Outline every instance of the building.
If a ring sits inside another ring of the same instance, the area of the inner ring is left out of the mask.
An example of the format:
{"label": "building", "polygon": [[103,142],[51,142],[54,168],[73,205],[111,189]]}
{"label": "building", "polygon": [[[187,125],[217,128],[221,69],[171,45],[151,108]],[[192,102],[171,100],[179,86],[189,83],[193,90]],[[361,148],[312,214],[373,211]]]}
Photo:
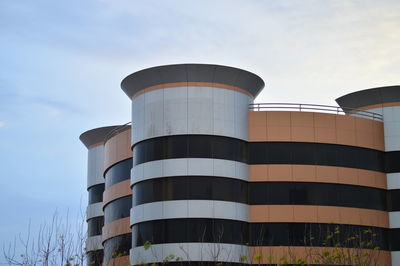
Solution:
{"label": "building", "polygon": [[323,251],[334,252],[336,246],[354,256],[366,252],[381,265],[400,265],[400,86],[385,87],[365,90],[346,95],[337,99],[339,107],[293,104],[253,104],[253,100],[264,87],[264,81],[256,75],[240,69],[224,66],[200,64],[182,64],[155,67],[133,73],[122,81],[121,87],[132,101],[132,128],[128,125],[92,129],[82,134],[81,139],[88,149],[88,182],[89,202],[87,214],[89,235],[87,246],[89,261],[106,265],[121,265],[160,262],[166,259],[172,264],[211,265],[220,262],[231,264],[276,264],[285,255],[289,260],[298,257],[314,258],[312,253]]}

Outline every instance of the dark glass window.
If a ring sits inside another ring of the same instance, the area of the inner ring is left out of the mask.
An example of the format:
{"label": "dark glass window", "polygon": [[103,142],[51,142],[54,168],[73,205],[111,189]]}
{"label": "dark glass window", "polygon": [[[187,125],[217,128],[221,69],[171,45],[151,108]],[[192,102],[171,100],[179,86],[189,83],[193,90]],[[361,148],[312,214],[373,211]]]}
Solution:
{"label": "dark glass window", "polygon": [[388,190],[387,205],[388,203],[388,211],[400,211],[400,189],[396,189],[394,190]]}
{"label": "dark glass window", "polygon": [[[133,226],[133,232],[132,247],[144,245],[142,244],[149,240],[152,244],[196,242],[209,243],[227,243],[257,246],[333,246],[338,243],[343,247],[361,247],[359,243],[373,242],[373,246],[363,248],[371,248],[378,247],[383,250],[388,250],[388,229],[382,228],[351,225],[322,224],[312,223],[249,223],[231,220],[198,218],[191,219],[179,219],[157,220],[140,223]],[[392,246],[397,247],[392,237],[397,237],[396,233],[391,232]],[[335,231],[339,232],[332,238],[327,240],[328,235]],[[351,238],[356,236],[356,240]]]}
{"label": "dark glass window", "polygon": [[131,216],[130,215],[130,210],[132,206],[132,196],[127,196],[125,197],[119,198],[107,204],[104,208],[104,216],[105,224],[107,224],[115,220],[127,217]]}
{"label": "dark glass window", "polygon": [[133,187],[133,204],[134,206],[146,203],[170,200],[219,200],[246,203],[248,202],[247,197],[248,197],[247,182],[240,180],[229,178],[209,176],[178,176],[176,177],[168,177],[153,179],[151,179],[137,183]]}
{"label": "dark glass window", "polygon": [[94,185],[88,189],[88,198],[89,204],[93,204],[95,203],[102,202],[103,200],[103,193],[105,188],[105,184],[104,183],[102,184]]}
{"label": "dark glass window", "polygon": [[357,168],[370,170],[383,171],[386,166],[387,171],[394,171],[398,168],[396,162],[400,156],[395,152],[386,155],[386,164],[384,164],[384,153],[380,151],[365,148],[342,145],[317,143],[287,142],[246,142],[242,140],[221,136],[199,135],[179,135],[175,136],[168,136],[149,139],[138,143],[134,146],[135,164],[162,159],[181,158],[211,158],[233,160],[253,164],[310,164],[338,166]]}
{"label": "dark glass window", "polygon": [[400,151],[393,151],[391,152],[386,152],[385,155],[385,172],[390,173],[400,172]]}
{"label": "dark glass window", "polygon": [[[361,208],[381,210],[387,210],[386,190],[382,189],[352,185],[309,182],[247,182],[235,179],[221,177],[199,176],[179,176],[177,177],[169,177],[146,180],[138,183],[133,186],[134,206],[151,202],[171,200],[218,200],[245,203],[252,205],[266,205],[270,204],[289,205],[308,205],[337,206]],[[399,194],[397,190],[389,191],[392,199],[390,202],[390,208],[395,209],[399,201]]]}
{"label": "dark glass window", "polygon": [[107,261],[113,258],[115,258],[125,256],[129,256],[129,251],[131,247],[132,238],[132,234],[128,233],[130,234],[126,234],[118,236],[108,239],[103,243],[104,249],[104,261]]}
{"label": "dark glass window", "polygon": [[390,229],[390,250],[395,251],[400,251],[400,228],[396,228],[394,229]]}
{"label": "dark glass window", "polygon": [[107,188],[114,184],[118,183],[125,180],[130,179],[130,175],[132,166],[133,163],[132,158],[130,158],[116,164],[112,166],[106,171],[105,176],[105,187]]}
{"label": "dark glass window", "polygon": [[104,257],[103,249],[99,250],[91,251],[87,252],[86,256],[87,260],[87,265],[90,266],[101,266],[103,261],[103,255]]}
{"label": "dark glass window", "polygon": [[91,236],[101,235],[102,233],[102,228],[104,224],[104,217],[102,216],[100,217],[98,217],[92,218],[87,221],[88,225],[88,234],[89,238]]}

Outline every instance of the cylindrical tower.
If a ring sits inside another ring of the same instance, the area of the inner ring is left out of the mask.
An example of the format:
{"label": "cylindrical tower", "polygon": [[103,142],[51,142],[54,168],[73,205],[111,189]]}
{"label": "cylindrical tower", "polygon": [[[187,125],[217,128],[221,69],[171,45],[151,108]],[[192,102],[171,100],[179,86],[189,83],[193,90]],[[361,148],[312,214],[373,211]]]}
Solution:
{"label": "cylindrical tower", "polygon": [[390,248],[392,251],[392,265],[400,265],[400,86],[388,86],[386,87],[381,87],[364,90],[351,93],[336,99],[337,103],[346,111],[350,114],[357,116],[361,112],[355,112],[347,108],[355,108],[380,114],[383,116],[384,128],[385,156],[385,170],[387,178],[387,208],[389,213],[390,233]]}
{"label": "cylindrical tower", "polygon": [[105,188],[103,196],[104,226],[102,232],[102,243],[104,247],[104,260],[103,265],[127,265],[129,262],[129,251],[131,247],[131,233],[129,221],[130,210],[132,205],[132,199],[130,185],[130,174],[132,166],[132,153],[130,148],[131,138],[131,126],[124,125],[117,128],[107,137],[104,147],[104,168]]}
{"label": "cylindrical tower", "polygon": [[104,146],[105,138],[109,132],[116,128],[116,126],[110,126],[93,129],[85,132],[79,138],[88,149],[87,185],[88,197],[88,203],[86,215],[88,226],[88,236],[86,244],[87,258],[88,265],[101,265],[103,260],[103,248],[101,239],[102,229],[104,222],[104,216],[102,208],[103,194],[105,185],[103,176],[104,168]]}
{"label": "cylindrical tower", "polygon": [[[156,67],[143,70],[132,74],[124,79],[121,87],[132,100],[132,121],[134,133],[132,137],[132,146],[135,159],[131,176],[133,195],[133,204],[131,216],[132,235],[131,264],[136,265],[142,263],[160,262],[165,259],[198,262],[241,262],[241,257],[248,255],[249,251],[247,244],[247,223],[249,216],[249,207],[247,203],[247,191],[248,167],[246,163],[247,119],[249,105],[264,86],[262,79],[251,73],[240,69],[224,66],[200,64],[183,64]],[[167,258],[171,253],[175,256]]]}
{"label": "cylindrical tower", "polygon": [[[249,180],[248,187],[250,211],[249,229],[252,263],[266,265],[282,263],[281,258],[286,258],[292,264],[296,258],[304,258],[311,264],[319,264],[317,254],[334,254],[338,248],[352,258],[360,254],[365,254],[380,265],[390,265],[390,255],[387,242],[388,224],[388,216],[386,210],[386,180],[382,161],[384,148],[383,137],[383,122],[376,120],[333,113],[318,113],[319,106],[311,106],[305,111],[249,111],[249,137],[248,148]],[[359,244],[362,242],[372,242],[369,246]],[[332,264],[348,264],[338,261]],[[379,246],[379,251],[371,250]]]}

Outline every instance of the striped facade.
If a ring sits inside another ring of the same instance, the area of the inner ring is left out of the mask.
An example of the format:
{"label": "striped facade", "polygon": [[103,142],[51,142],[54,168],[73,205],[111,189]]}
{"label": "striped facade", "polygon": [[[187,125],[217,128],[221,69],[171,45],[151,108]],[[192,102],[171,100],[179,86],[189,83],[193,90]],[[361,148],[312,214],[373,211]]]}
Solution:
{"label": "striped facade", "polygon": [[[131,74],[122,81],[121,87],[132,101],[132,127],[108,128],[106,135],[102,127],[83,133],[81,139],[89,150],[89,169],[97,167],[104,190],[100,204],[90,201],[90,189],[94,183],[88,181],[89,200],[88,215],[88,258],[90,254],[91,217],[103,217],[102,233],[97,230],[97,252],[103,248],[103,259],[95,265],[136,265],[169,261],[170,264],[213,265],[220,263],[234,265],[255,264],[272,265],[280,263],[284,257],[292,264],[297,257],[306,258],[316,265],[314,253],[333,252],[339,243],[346,252],[355,256],[361,251],[369,253],[377,265],[400,265],[400,218],[399,214],[400,168],[400,109],[400,87],[389,87],[363,91],[341,97],[336,101],[347,115],[333,113],[267,110],[263,111],[248,110],[255,98],[265,85],[262,79],[250,72],[225,66],[194,64],[183,64],[150,68]],[[102,131],[97,160],[91,159],[93,146],[87,139],[94,138],[89,132]],[[98,204],[98,216],[89,215],[89,207]]]}

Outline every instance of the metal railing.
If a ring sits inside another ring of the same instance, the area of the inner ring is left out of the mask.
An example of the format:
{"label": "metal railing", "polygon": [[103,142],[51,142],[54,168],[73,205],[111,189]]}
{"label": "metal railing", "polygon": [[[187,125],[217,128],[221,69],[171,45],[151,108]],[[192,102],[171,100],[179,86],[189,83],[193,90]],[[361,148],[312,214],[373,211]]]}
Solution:
{"label": "metal railing", "polygon": [[290,111],[309,112],[332,113],[339,115],[352,115],[379,121],[383,121],[383,115],[376,113],[357,109],[344,107],[323,105],[310,104],[286,103],[255,103],[249,105],[249,111]]}
{"label": "metal railing", "polygon": [[127,122],[129,123],[126,123],[115,128],[108,133],[104,138],[104,142],[105,142],[114,136],[130,128],[131,126],[131,122]]}

